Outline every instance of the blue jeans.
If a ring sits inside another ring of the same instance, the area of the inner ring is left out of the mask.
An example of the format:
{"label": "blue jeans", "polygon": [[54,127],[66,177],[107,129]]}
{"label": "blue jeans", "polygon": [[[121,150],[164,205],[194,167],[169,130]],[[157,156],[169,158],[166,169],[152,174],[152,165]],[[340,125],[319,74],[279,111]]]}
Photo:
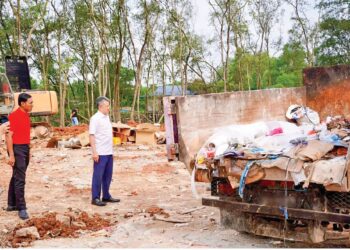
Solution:
{"label": "blue jeans", "polygon": [[92,182],[92,200],[96,199],[100,199],[101,195],[101,187],[102,189],[102,197],[103,199],[107,199],[111,198],[109,191],[110,186],[112,178],[113,170],[113,155],[99,155],[99,161],[96,163],[94,160],[94,166]]}
{"label": "blue jeans", "polygon": [[78,125],[79,125],[78,118],[76,117],[72,117],[72,124],[73,126]]}

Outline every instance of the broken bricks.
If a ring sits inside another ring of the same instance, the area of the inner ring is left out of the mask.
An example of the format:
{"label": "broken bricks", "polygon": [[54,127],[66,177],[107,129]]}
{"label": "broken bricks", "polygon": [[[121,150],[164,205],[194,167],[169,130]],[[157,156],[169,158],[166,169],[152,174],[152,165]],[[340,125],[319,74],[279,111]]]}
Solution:
{"label": "broken bricks", "polygon": [[8,236],[7,240],[12,247],[16,247],[23,246],[30,243],[35,240],[62,237],[77,237],[79,232],[82,230],[86,230],[96,232],[96,236],[102,236],[101,234],[106,231],[105,229],[115,224],[108,220],[101,218],[98,214],[89,215],[85,212],[73,212],[71,211],[64,214],[60,214],[49,212],[40,217],[35,217],[30,219],[23,223],[18,224],[14,229],[12,233]]}

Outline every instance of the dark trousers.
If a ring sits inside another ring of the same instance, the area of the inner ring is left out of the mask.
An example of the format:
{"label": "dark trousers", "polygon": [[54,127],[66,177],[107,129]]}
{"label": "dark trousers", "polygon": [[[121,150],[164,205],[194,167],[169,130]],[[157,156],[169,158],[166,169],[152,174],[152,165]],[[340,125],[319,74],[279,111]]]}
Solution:
{"label": "dark trousers", "polygon": [[12,177],[10,181],[8,193],[8,205],[16,207],[20,210],[26,209],[25,194],[26,172],[29,162],[29,156],[30,150],[29,145],[25,144],[14,144],[13,147],[14,151],[15,163],[13,167],[13,172]]}
{"label": "dark trousers", "polygon": [[113,155],[99,155],[99,159],[98,163],[94,162],[94,166],[92,182],[92,199],[100,199],[101,195],[101,187],[102,189],[102,193],[103,193],[102,197],[103,199],[107,199],[111,198],[109,191],[110,186],[112,178],[113,168]]}

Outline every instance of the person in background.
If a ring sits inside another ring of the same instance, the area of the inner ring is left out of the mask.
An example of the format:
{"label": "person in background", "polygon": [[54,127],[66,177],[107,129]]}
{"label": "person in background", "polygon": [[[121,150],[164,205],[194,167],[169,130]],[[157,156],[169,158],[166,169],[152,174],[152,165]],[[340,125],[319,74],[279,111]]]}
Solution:
{"label": "person in background", "polygon": [[78,109],[76,108],[72,110],[70,117],[72,122],[72,126],[74,126],[79,125],[78,116]]}
{"label": "person in background", "polygon": [[29,218],[26,206],[25,195],[26,172],[30,158],[30,119],[29,114],[33,107],[33,100],[30,94],[22,93],[18,97],[18,108],[8,116],[10,124],[9,132],[6,135],[6,142],[9,155],[9,165],[12,166],[13,172],[12,177],[10,181],[8,193],[8,204],[7,211],[14,211],[18,210],[19,217],[24,220]]}
{"label": "person in background", "polygon": [[[89,127],[89,136],[92,153],[92,157],[94,162],[92,184],[92,204],[98,206],[105,206],[107,202],[119,202],[121,199],[112,198],[109,192],[113,171],[113,142],[112,125],[109,117],[110,105],[110,100],[103,96],[96,98],[96,100],[98,111],[91,117]],[[101,187],[102,189],[102,201],[101,198]]]}

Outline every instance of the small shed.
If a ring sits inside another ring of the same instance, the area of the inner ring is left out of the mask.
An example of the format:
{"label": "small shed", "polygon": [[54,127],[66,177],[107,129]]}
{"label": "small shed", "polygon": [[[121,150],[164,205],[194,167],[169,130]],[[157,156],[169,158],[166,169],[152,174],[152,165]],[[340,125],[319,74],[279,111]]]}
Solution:
{"label": "small shed", "polygon": [[[154,96],[155,98],[155,112],[163,112],[162,97],[167,96],[181,96],[182,94],[182,86],[180,85],[165,85],[163,89],[163,86],[157,86],[157,87],[152,95],[152,93],[149,94],[149,98],[147,106],[147,111],[149,112],[153,111],[153,102],[152,100]],[[193,91],[187,90],[186,91],[186,95],[194,95]]]}

